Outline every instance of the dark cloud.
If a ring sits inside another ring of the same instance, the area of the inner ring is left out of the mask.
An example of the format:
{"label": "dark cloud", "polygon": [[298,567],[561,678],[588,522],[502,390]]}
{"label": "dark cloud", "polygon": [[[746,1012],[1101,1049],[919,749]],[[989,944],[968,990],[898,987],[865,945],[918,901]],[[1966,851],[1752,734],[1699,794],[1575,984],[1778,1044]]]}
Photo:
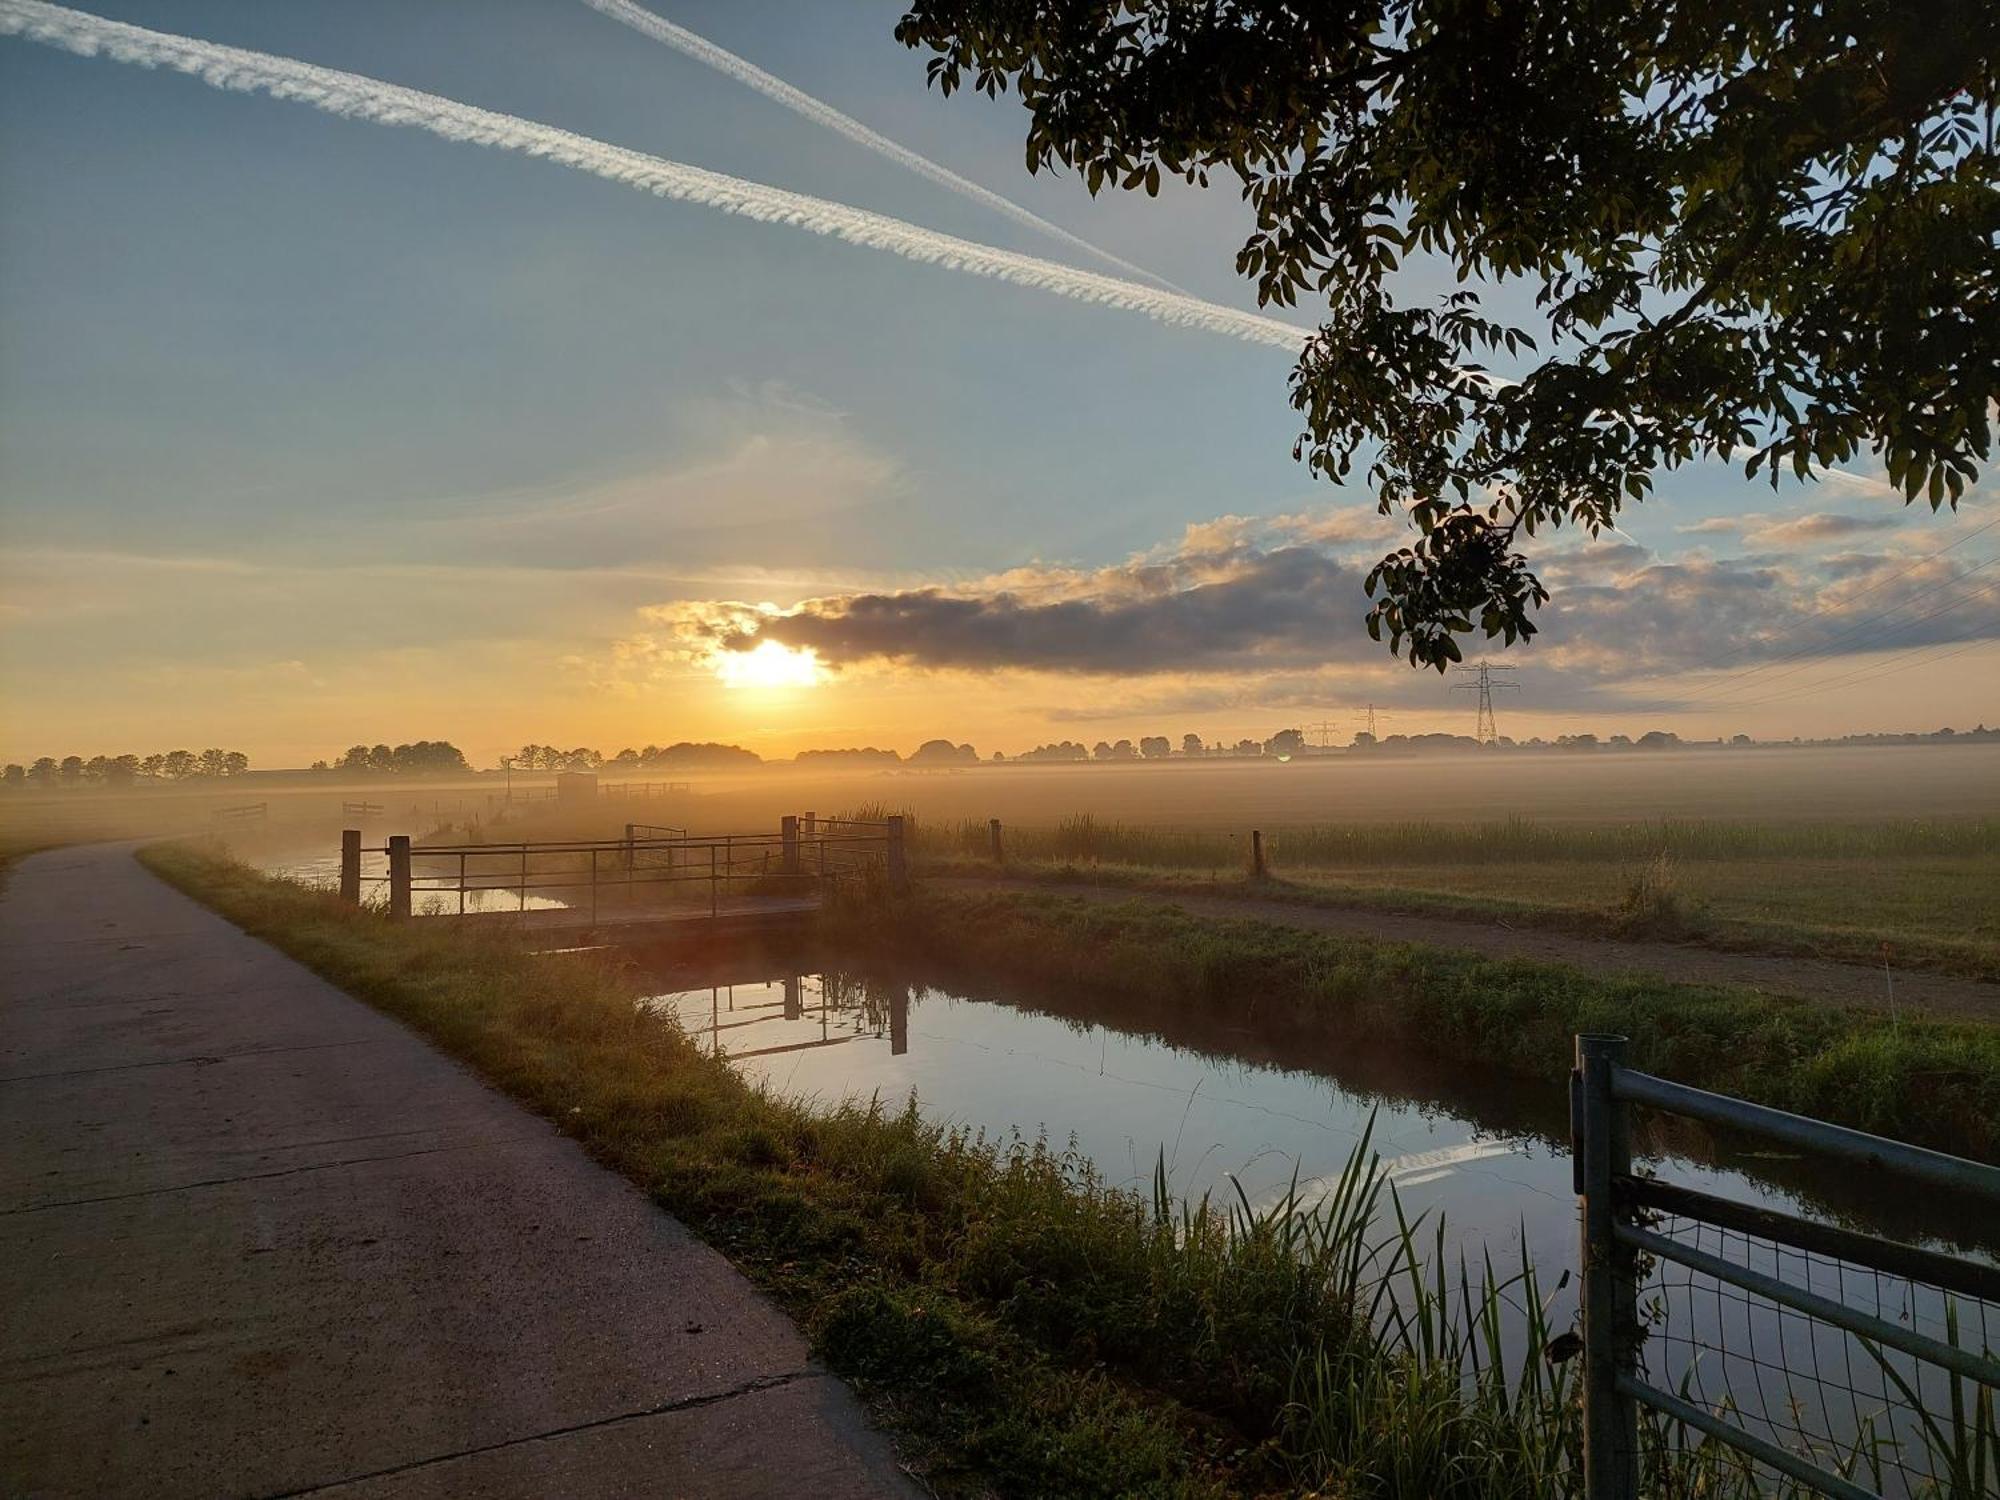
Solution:
{"label": "dark cloud", "polygon": [[[813,651],[831,668],[874,662],[977,672],[1013,671],[1153,679],[1157,686],[1132,690],[1188,704],[1325,700],[1337,677],[1348,684],[1398,669],[1364,632],[1366,559],[1339,555],[1298,517],[1262,522],[1227,518],[1188,529],[1178,545],[1095,570],[1029,568],[963,586],[864,591],[813,599],[785,612],[730,603],[664,607],[654,615],[673,624],[682,649],[698,657],[749,649],[766,640]],[[1698,557],[1662,561],[1636,542],[1603,538],[1542,555],[1555,595],[1539,616],[1540,633],[1514,659],[1560,674],[1566,693],[1726,664],[1731,670],[1781,656],[1842,654],[2000,637],[2000,570],[1975,574],[1956,558],[1846,552],[1808,566],[1789,551],[1721,561]],[[1805,517],[1782,523],[1828,536],[1881,529],[1865,517]],[[1086,717],[1096,705],[1084,703],[1068,711]]]}
{"label": "dark cloud", "polygon": [[1057,598],[1011,590],[972,594],[931,588],[809,601],[796,612],[749,621],[720,640],[725,649],[742,649],[765,638],[814,651],[833,664],[875,658],[937,667],[1119,673],[1143,673],[1305,665],[1348,654],[1365,639],[1362,572],[1311,547],[1283,546],[1270,551],[1244,548],[1191,580],[1172,564],[1114,570],[1086,581],[1079,593]]}

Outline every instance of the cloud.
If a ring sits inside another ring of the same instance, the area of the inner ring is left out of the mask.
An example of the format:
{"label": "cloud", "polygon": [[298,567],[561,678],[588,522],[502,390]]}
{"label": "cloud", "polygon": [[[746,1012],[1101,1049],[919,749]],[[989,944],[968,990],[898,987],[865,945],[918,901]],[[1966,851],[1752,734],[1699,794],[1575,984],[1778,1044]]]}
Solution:
{"label": "cloud", "polygon": [[[685,665],[769,641],[811,650],[835,670],[911,669],[979,675],[1014,674],[1093,683],[1055,716],[1072,719],[1120,717],[1135,711],[1298,705],[1352,697],[1358,684],[1385,702],[1412,677],[1364,634],[1365,564],[1312,537],[1350,538],[1370,534],[1351,514],[1221,518],[1187,527],[1178,541],[1096,569],[1032,565],[960,584],[849,591],[811,598],[790,609],[727,600],[658,605],[644,613],[666,633],[645,647]],[[1675,676],[1727,661],[1730,670],[1781,657],[1835,655],[2000,637],[2000,577],[1975,560],[1847,551],[1829,566],[1794,557],[1660,560],[1638,543],[1605,538],[1545,554],[1542,563],[1559,581],[1534,643],[1509,659],[1543,670],[1537,702],[1580,704],[1644,679]]]}
{"label": "cloud", "polygon": [[834,668],[872,662],[961,671],[1150,674],[1318,666],[1331,656],[1352,658],[1365,643],[1363,569],[1314,539],[1364,534],[1370,529],[1325,514],[1258,519],[1230,516],[1188,527],[1178,543],[1110,566],[1087,570],[1030,566],[962,585],[847,593],[810,599],[787,611],[736,602],[663,605],[648,612],[694,658],[750,649],[765,640],[812,650]]}
{"label": "cloud", "polygon": [[853,118],[693,32],[628,0],[583,0],[589,7],[730,77],[797,114],[928,180],[1036,231],[1170,290],[1181,290],[1160,277],[1044,219],[1024,207],[879,134]]}
{"label": "cloud", "polygon": [[224,91],[260,92],[350,119],[424,130],[443,138],[540,158],[648,193],[766,222],[776,222],[923,263],[1142,314],[1155,320],[1299,352],[1309,333],[1282,321],[925,229],[894,218],[642,153],[567,131],[351,73],[122,23],[39,0],[0,0],[0,35],[18,35],[74,54],[181,72]]}
{"label": "cloud", "polygon": [[1538,575],[1553,586],[1568,587],[1580,582],[1620,576],[1651,563],[1655,557],[1653,549],[1633,541],[1606,537],[1568,547],[1545,552],[1533,559]]}
{"label": "cloud", "polygon": [[1913,563],[1905,556],[1849,554],[1836,570],[1808,569],[1736,559],[1662,562],[1604,585],[1586,585],[1558,591],[1542,618],[1543,634],[1523,661],[1604,681],[1670,675],[1721,666],[1732,672],[1782,657],[1827,657],[2000,637],[2000,585],[1986,566],[1937,555]]}
{"label": "cloud", "polygon": [[1903,523],[1900,515],[1863,517],[1826,513],[1815,513],[1754,525],[1743,534],[1746,545],[1766,547],[1809,546],[1844,540],[1857,535],[1895,529]]}

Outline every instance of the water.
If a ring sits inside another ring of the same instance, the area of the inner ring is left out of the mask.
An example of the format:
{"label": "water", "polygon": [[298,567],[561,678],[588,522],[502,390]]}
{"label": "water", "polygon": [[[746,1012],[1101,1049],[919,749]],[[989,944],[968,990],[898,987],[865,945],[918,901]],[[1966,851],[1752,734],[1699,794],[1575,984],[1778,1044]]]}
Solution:
{"label": "water", "polygon": [[[1306,1199],[1337,1176],[1365,1131],[1409,1213],[1444,1217],[1449,1255],[1463,1249],[1476,1271],[1487,1254],[1502,1278],[1519,1271],[1523,1245],[1547,1291],[1577,1266],[1577,1230],[1563,1091],[1556,1086],[1201,1018],[1122,1013],[1045,994],[986,999],[901,981],[822,972],[663,992],[647,1002],[673,1013],[700,1043],[773,1092],[828,1103],[872,1096],[897,1109],[914,1093],[926,1118],[999,1138],[1044,1136],[1057,1148],[1073,1143],[1113,1183],[1150,1193],[1158,1161],[1181,1197],[1242,1192],[1256,1207],[1278,1201],[1294,1184]],[[1847,1335],[1668,1268],[1653,1283],[1667,1310],[1648,1353],[1650,1378],[1672,1390],[1685,1375],[1711,1402],[1726,1392],[1752,1421],[1797,1448],[1796,1430],[1851,1438],[1871,1416],[1914,1447],[1914,1417]],[[2000,1225],[1945,1213],[1925,1222],[1923,1196],[1897,1192],[1850,1169],[1831,1170],[1685,1126],[1673,1136],[1642,1130],[1638,1145],[1656,1176],[1722,1197],[1992,1258]],[[1785,1251],[1785,1277],[1942,1338],[1944,1305],[1934,1290]],[[1778,1270],[1769,1245],[1721,1247],[1767,1273]],[[1567,1327],[1575,1309],[1573,1281],[1552,1299],[1551,1322]],[[2000,1309],[1986,1308],[1985,1344],[2000,1349]],[[1926,1406],[1943,1406],[1942,1385],[1925,1381]],[[1909,1488],[1889,1475],[1890,1494]],[[1712,1229],[1700,1248],[1718,1249]]]}
{"label": "water", "polygon": [[[328,855],[317,842],[310,850],[239,850],[239,857],[266,874],[332,890],[339,885],[340,857],[337,851]],[[471,876],[488,881],[492,888],[465,890],[463,911],[469,913],[535,911],[567,908],[568,903],[530,890],[525,895],[504,885],[506,875],[499,870],[503,855],[476,856]],[[460,907],[455,861],[436,859],[426,861],[419,849],[414,858],[412,914],[416,916],[458,914]],[[380,846],[363,849],[361,864],[362,899],[386,900],[389,861]],[[426,881],[438,881],[453,888],[445,891],[426,890]]]}

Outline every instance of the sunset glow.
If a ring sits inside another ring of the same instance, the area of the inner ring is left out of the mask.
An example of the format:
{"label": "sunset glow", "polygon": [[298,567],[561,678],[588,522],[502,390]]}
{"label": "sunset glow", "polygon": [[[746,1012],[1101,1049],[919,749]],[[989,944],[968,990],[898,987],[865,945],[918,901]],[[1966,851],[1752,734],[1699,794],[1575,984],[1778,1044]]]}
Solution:
{"label": "sunset glow", "polygon": [[719,654],[713,665],[717,677],[729,688],[778,689],[812,687],[823,681],[824,674],[815,651],[794,649],[767,639],[748,651],[726,651]]}

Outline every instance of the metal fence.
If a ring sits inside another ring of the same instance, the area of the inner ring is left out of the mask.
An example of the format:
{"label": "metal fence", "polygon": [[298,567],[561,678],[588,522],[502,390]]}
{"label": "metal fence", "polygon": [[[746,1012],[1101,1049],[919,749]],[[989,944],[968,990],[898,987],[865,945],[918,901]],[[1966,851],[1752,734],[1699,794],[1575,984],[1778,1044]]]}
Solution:
{"label": "metal fence", "polygon": [[1799,1218],[1638,1175],[1632,1171],[1630,1113],[1636,1105],[1894,1176],[1973,1229],[2000,1229],[2000,1170],[1678,1084],[1623,1066],[1623,1037],[1579,1036],[1571,1098],[1573,1160],[1581,1212],[1585,1489],[1589,1500],[1630,1500],[1655,1492],[1657,1460],[1699,1448],[1713,1470],[1770,1490],[1860,1500],[1884,1496],[1991,1497],[2000,1493],[2000,1431],[1994,1416],[2000,1369],[2000,1267]]}
{"label": "metal fence", "polygon": [[[512,896],[514,912],[525,916],[531,901],[587,913],[594,923],[606,906],[632,911],[697,912],[705,904],[709,916],[720,916],[726,899],[816,898],[831,884],[879,869],[894,888],[907,881],[901,818],[872,825],[822,819],[808,832],[799,817],[785,817],[777,833],[693,835],[669,825],[626,824],[624,838],[415,845],[408,836],[393,836],[381,847],[364,848],[359,830],[343,831],[340,889],[343,898],[358,905],[363,883],[386,883],[389,915],[407,918],[418,911],[462,915],[506,910],[505,899]],[[385,874],[363,877],[364,857],[373,854],[386,860]]]}

